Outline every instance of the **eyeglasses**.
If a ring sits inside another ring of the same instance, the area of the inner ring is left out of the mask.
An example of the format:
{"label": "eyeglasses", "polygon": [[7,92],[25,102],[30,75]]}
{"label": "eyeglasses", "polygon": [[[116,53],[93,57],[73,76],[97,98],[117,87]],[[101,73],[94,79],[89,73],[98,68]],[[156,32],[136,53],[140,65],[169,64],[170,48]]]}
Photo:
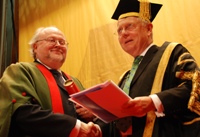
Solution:
{"label": "eyeglasses", "polygon": [[49,38],[38,40],[36,42],[42,41],[46,41],[50,43],[52,45],[57,45],[55,44],[59,43],[59,45],[63,46],[67,46],[70,44],[63,39],[56,39],[51,37]]}
{"label": "eyeglasses", "polygon": [[123,27],[119,27],[117,31],[119,37],[120,36],[121,36],[124,29],[125,32],[129,32],[135,29],[136,27],[137,26],[132,23],[129,24],[127,24],[127,25]]}

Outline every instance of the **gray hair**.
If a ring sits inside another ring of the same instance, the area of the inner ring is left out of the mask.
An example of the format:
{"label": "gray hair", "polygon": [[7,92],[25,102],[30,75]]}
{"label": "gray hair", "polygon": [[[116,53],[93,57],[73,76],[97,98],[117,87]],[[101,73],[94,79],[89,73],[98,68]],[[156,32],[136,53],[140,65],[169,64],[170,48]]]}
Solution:
{"label": "gray hair", "polygon": [[58,28],[53,26],[48,26],[50,27],[41,27],[36,30],[35,33],[31,39],[28,44],[30,45],[30,50],[29,50],[32,57],[35,59],[35,54],[33,50],[35,49],[33,47],[34,45],[39,39],[41,34],[45,33],[47,31],[51,31],[49,30],[54,31],[58,31],[63,34],[64,37],[64,35]]}

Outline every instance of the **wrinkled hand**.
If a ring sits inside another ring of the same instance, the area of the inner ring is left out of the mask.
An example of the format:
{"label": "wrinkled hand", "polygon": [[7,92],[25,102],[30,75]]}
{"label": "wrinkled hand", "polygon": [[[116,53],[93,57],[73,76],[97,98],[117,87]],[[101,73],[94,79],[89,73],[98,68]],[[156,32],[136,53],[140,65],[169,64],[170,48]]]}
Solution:
{"label": "wrinkled hand", "polygon": [[80,106],[76,104],[75,106],[76,108],[76,113],[87,122],[94,120],[92,119],[96,117],[92,114],[94,113],[92,113],[87,109]]}
{"label": "wrinkled hand", "polygon": [[133,99],[131,99],[126,103],[122,106],[122,111],[128,115],[126,116],[132,116],[141,117],[147,114],[147,112],[152,111],[150,110],[154,110],[156,109],[153,102],[151,98],[147,96],[142,96],[144,97],[137,97]]}
{"label": "wrinkled hand", "polygon": [[99,126],[98,125],[93,123],[94,122],[89,122],[88,124],[81,122],[81,125],[79,133],[77,137],[102,137],[102,133]]}

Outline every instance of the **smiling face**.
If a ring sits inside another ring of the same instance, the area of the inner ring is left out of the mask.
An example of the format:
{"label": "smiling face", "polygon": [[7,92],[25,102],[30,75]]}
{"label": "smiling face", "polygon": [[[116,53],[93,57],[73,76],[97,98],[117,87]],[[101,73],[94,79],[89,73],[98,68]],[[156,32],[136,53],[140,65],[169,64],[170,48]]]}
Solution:
{"label": "smiling face", "polygon": [[139,55],[153,42],[152,37],[152,29],[153,27],[151,23],[145,22],[140,19],[141,18],[135,17],[127,17],[125,18],[119,19],[118,22],[117,26],[118,38],[120,44],[123,50],[132,56],[135,57]]}
{"label": "smiling face", "polygon": [[63,40],[65,41],[65,37],[64,37],[63,33],[58,30],[52,30],[51,29],[43,32],[39,35],[38,40],[34,45],[33,47],[33,51],[36,57],[36,59],[38,59],[43,63],[49,67],[53,69],[59,69],[62,65],[64,62],[66,58],[67,50],[67,44],[61,45]]}

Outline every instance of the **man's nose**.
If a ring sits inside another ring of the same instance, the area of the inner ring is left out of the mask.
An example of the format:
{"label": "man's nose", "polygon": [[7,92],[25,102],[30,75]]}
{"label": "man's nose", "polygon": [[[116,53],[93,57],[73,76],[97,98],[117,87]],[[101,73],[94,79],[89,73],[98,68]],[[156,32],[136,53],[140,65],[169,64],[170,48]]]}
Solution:
{"label": "man's nose", "polygon": [[59,41],[57,39],[55,45],[61,46],[59,45],[61,45]]}

